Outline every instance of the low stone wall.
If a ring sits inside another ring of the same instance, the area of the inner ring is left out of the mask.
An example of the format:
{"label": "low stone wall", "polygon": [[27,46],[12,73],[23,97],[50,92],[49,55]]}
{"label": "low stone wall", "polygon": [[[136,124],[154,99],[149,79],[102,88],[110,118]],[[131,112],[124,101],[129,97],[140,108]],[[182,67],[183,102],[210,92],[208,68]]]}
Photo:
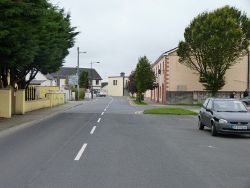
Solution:
{"label": "low stone wall", "polygon": [[24,113],[32,111],[39,109],[50,107],[50,100],[46,99],[41,99],[37,100],[31,101],[26,101],[24,106],[25,106],[24,110],[25,109]]}
{"label": "low stone wall", "polygon": [[46,98],[46,94],[49,93],[53,93],[61,91],[59,90],[61,89],[57,86],[34,86],[36,87],[37,99],[44,99]]}
{"label": "low stone wall", "polygon": [[12,97],[11,93],[12,94],[11,90],[6,89],[6,90],[4,89],[2,90],[0,90],[0,117],[7,118],[11,118],[12,112]]}
{"label": "low stone wall", "polygon": [[25,101],[25,90],[20,90],[16,92],[16,104],[15,109],[16,107],[16,114],[24,114],[27,112],[36,110],[49,107],[52,107],[66,103],[65,102],[65,94],[63,93],[48,93],[46,94],[46,98],[42,99],[35,100],[31,101]]}
{"label": "low stone wall", "polygon": [[[167,104],[196,104],[203,103],[207,98],[212,97],[212,94],[210,92],[204,91],[192,91],[194,92],[186,91],[168,91],[167,94],[166,98]],[[215,97],[220,98],[229,98],[232,91],[219,91],[216,95]],[[236,92],[235,98],[240,98],[243,96],[243,92]]]}
{"label": "low stone wall", "polygon": [[66,103],[65,102],[65,94],[63,93],[47,93],[46,96],[46,100],[47,98],[50,102],[50,107],[53,107],[58,105]]}

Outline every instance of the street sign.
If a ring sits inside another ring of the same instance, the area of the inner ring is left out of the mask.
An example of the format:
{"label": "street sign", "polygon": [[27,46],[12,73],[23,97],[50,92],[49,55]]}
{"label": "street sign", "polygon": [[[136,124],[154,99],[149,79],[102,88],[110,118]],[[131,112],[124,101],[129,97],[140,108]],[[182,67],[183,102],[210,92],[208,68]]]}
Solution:
{"label": "street sign", "polygon": [[68,84],[71,85],[78,85],[78,76],[76,75],[72,75],[68,77]]}

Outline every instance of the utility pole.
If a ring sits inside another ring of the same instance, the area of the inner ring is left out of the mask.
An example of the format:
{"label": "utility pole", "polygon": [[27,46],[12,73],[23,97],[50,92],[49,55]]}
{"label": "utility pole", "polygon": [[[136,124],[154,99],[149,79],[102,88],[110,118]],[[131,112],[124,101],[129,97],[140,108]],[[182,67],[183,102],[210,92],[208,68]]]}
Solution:
{"label": "utility pole", "polygon": [[79,101],[80,97],[80,90],[79,83],[80,85],[79,80],[80,80],[79,77],[79,71],[80,73],[79,68],[79,57],[80,53],[88,53],[86,52],[80,52],[80,50],[78,46],[77,48],[77,98]]}
{"label": "utility pole", "polygon": [[79,47],[77,47],[77,100],[79,100],[79,95],[80,97],[79,92],[80,94],[79,89],[79,53],[80,55]]}
{"label": "utility pole", "polygon": [[122,96],[124,96],[124,87],[125,83],[124,85],[125,77],[125,73],[123,72],[121,72],[120,75],[121,76],[123,80],[122,87]]}
{"label": "utility pole", "polygon": [[92,66],[92,61],[91,63],[91,99],[93,99],[93,79]]}
{"label": "utility pole", "polygon": [[249,49],[247,53],[248,57],[248,69],[247,80],[248,78],[247,83],[247,89],[249,94],[250,86],[250,54]]}

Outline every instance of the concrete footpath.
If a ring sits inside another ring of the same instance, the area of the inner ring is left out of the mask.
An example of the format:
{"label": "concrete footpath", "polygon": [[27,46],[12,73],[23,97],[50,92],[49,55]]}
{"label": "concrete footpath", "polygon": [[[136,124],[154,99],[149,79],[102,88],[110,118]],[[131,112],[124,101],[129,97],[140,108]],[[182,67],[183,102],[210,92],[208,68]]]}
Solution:
{"label": "concrete footpath", "polygon": [[84,104],[85,101],[68,101],[67,103],[62,105],[51,108],[46,108],[30,112],[27,113],[23,115],[13,115],[11,119],[0,118],[0,129],[1,135],[3,132],[7,132],[16,130],[39,122],[52,117],[67,110],[76,106]]}

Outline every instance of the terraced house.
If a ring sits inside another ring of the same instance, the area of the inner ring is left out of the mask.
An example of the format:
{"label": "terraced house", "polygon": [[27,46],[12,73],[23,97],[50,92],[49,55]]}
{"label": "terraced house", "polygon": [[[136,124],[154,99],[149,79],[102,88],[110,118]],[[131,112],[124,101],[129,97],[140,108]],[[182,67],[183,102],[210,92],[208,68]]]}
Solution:
{"label": "terraced house", "polygon": [[[157,87],[153,90],[147,90],[144,97],[159,103],[165,104],[174,103],[172,104],[181,103],[188,103],[201,102],[210,94],[204,90],[204,88],[199,81],[199,75],[195,72],[184,65],[179,63],[179,58],[177,54],[177,48],[175,48],[170,50],[163,53],[152,65],[152,69],[154,70],[156,77]],[[227,98],[232,91],[236,91],[238,95],[246,89],[249,89],[249,54],[238,59],[237,63],[226,72],[225,79],[226,83],[224,87],[219,91],[219,95]]]}

